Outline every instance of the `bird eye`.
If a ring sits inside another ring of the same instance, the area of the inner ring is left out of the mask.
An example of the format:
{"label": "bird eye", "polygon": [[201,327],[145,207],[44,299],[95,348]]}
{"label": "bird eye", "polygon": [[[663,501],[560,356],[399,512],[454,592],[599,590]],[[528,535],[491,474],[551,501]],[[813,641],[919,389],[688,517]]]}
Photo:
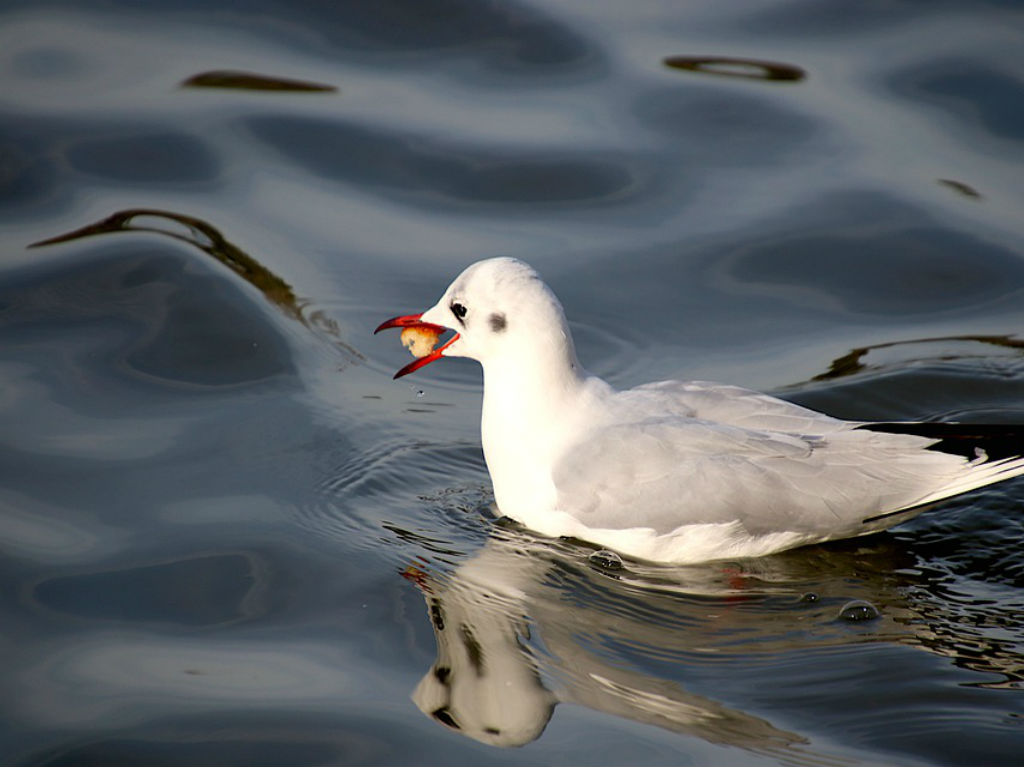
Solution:
{"label": "bird eye", "polygon": [[451,310],[455,317],[460,320],[464,319],[468,312],[467,308],[462,304],[458,302],[453,302],[450,307]]}

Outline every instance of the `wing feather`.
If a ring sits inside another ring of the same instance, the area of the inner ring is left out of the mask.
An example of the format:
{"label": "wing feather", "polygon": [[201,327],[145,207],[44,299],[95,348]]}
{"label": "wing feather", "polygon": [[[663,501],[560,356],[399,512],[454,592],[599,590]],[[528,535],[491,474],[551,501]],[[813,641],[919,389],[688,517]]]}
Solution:
{"label": "wing feather", "polygon": [[740,388],[695,382],[667,382],[640,387],[620,395],[607,424],[590,428],[554,465],[552,476],[558,495],[558,506],[591,527],[621,527],[624,510],[632,515],[631,524],[665,534],[684,524],[739,522],[751,535],[787,531],[826,538],[862,534],[864,519],[889,510],[908,507],[934,495],[935,487],[954,482],[967,463],[962,458],[922,449],[934,441],[916,435],[883,433],[858,429],[859,423],[835,419],[779,399]]}

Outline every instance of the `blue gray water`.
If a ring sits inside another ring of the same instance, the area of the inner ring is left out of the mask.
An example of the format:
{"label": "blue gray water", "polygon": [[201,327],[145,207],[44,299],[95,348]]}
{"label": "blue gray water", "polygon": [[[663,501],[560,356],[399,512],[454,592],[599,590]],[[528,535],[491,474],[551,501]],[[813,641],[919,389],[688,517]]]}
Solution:
{"label": "blue gray water", "polygon": [[390,374],[409,359],[394,337],[370,335],[381,319],[429,307],[456,273],[477,258],[510,254],[532,262],[564,301],[584,364],[620,387],[677,375],[748,385],[845,417],[1024,422],[1024,10],[1015,2],[863,2],[784,0],[728,2],[396,0],[336,3],[103,0],[0,3],[0,761],[6,764],[310,765],[329,764],[1019,764],[1024,740],[1024,482],[1019,480],[953,500],[887,534],[754,560],[685,568],[599,567],[581,542],[542,540],[495,520],[478,435],[481,373],[471,361],[448,360],[394,383]]}

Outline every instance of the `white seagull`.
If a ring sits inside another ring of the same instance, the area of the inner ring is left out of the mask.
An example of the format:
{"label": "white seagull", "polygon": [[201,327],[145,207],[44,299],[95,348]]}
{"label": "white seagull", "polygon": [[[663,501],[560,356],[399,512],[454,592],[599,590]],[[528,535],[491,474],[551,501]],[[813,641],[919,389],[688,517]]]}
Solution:
{"label": "white seagull", "polygon": [[[877,423],[840,420],[770,396],[734,386],[697,381],[662,381],[619,392],[580,366],[561,303],[533,269],[515,258],[492,258],[467,267],[427,312],[388,319],[376,329],[404,327],[403,335],[426,335],[429,343],[413,352],[422,355],[394,375],[397,379],[443,356],[473,358],[483,365],[482,445],[499,511],[541,535],[575,537],[641,560],[681,564],[725,558],[761,556],[802,545],[874,533],[909,519],[939,500],[1024,474],[1024,441],[1020,427],[927,423]],[[448,341],[433,349],[439,333],[456,331]]]}

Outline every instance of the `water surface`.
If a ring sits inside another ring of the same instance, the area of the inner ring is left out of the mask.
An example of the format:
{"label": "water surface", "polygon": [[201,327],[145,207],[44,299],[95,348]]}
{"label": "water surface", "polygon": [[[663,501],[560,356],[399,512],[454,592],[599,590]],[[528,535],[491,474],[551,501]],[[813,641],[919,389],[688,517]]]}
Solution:
{"label": "water surface", "polygon": [[383,318],[430,307],[456,273],[479,257],[518,255],[539,269],[565,304],[585,366],[621,387],[674,375],[749,385],[846,418],[1024,422],[1024,229],[1021,13],[1014,3],[741,3],[483,2],[247,3],[40,0],[0,6],[0,609],[0,755],[6,764],[51,764],[1017,764],[1024,745],[1024,482],[1014,481],[947,502],[889,533],[752,560],[682,568],[597,566],[584,543],[543,540],[496,519],[478,437],[481,375],[473,362],[450,360],[394,383],[390,374],[409,359],[394,339],[370,334]]}

